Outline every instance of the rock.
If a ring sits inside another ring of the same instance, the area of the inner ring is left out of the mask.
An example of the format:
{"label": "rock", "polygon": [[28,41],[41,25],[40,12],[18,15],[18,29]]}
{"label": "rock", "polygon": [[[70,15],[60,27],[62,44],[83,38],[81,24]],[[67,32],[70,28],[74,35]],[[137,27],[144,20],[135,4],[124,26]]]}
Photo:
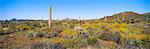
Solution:
{"label": "rock", "polygon": [[13,35],[9,35],[10,38],[13,38]]}

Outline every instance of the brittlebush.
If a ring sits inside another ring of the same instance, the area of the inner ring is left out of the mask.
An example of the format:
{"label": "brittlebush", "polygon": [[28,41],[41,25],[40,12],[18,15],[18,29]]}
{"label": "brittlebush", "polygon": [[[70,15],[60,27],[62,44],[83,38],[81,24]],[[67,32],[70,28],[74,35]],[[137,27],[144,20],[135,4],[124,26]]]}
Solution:
{"label": "brittlebush", "polygon": [[122,32],[126,32],[127,28],[126,29],[127,25],[123,23],[119,25],[118,31]]}
{"label": "brittlebush", "polygon": [[17,25],[16,28],[19,29],[23,28],[23,25]]}
{"label": "brittlebush", "polygon": [[97,28],[98,26],[98,24],[93,23],[91,24],[86,24],[80,25],[84,28]]}
{"label": "brittlebush", "polygon": [[65,29],[59,34],[63,36],[66,35],[72,36],[77,34],[78,33],[73,30],[69,29]]}
{"label": "brittlebush", "polygon": [[113,23],[111,26],[111,30],[115,32],[126,32],[127,30],[127,24],[123,23],[121,24],[117,23]]}
{"label": "brittlebush", "polygon": [[1,26],[0,29],[1,32],[3,30]]}
{"label": "brittlebush", "polygon": [[3,30],[10,30],[10,28],[6,27],[4,27]]}
{"label": "brittlebush", "polygon": [[121,32],[120,36],[121,34],[121,40],[124,41],[130,39],[136,39],[140,40],[144,40],[148,37],[144,34],[138,34],[130,33],[126,35],[127,34],[122,34]]}
{"label": "brittlebush", "polygon": [[111,29],[115,31],[117,29],[119,25],[118,23],[114,23],[111,25]]}

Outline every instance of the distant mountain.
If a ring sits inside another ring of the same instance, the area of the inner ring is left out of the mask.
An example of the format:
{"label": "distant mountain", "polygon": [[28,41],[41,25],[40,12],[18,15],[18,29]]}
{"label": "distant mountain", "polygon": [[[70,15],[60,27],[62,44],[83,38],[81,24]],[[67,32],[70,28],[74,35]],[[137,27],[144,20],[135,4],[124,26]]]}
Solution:
{"label": "distant mountain", "polygon": [[111,21],[124,22],[140,22],[141,21],[150,22],[150,12],[142,14],[139,14],[134,12],[126,11],[127,12],[123,12],[116,14],[115,14],[111,16],[104,16],[106,17],[99,19],[101,20],[103,20],[106,21],[104,20]]}
{"label": "distant mountain", "polygon": [[[133,12],[125,11],[127,12],[123,12],[116,14],[115,14],[111,16],[106,16],[107,18],[107,20],[113,20],[111,21],[119,20],[123,20],[124,18],[124,21],[132,18],[133,17],[138,17],[143,15]],[[106,17],[102,18],[103,19]]]}
{"label": "distant mountain", "polygon": [[146,12],[148,13],[144,13],[143,15],[150,15],[150,12]]}

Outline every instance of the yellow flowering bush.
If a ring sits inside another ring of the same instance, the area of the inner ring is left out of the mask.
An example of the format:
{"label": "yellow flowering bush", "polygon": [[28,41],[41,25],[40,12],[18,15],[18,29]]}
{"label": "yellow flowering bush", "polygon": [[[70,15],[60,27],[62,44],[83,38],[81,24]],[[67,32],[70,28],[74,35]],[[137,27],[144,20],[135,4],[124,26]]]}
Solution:
{"label": "yellow flowering bush", "polygon": [[30,29],[28,30],[27,31],[27,32],[32,33],[38,32],[36,31],[38,30]]}
{"label": "yellow flowering bush", "polygon": [[128,29],[126,27],[127,25],[123,23],[119,25],[118,31],[123,32],[124,32]]}
{"label": "yellow flowering bush", "polygon": [[142,33],[140,28],[130,28],[132,27],[128,28],[128,32],[132,32],[133,33],[138,34]]}
{"label": "yellow flowering bush", "polygon": [[3,30],[9,30],[11,28],[5,27],[4,26]]}
{"label": "yellow flowering bush", "polygon": [[131,33],[127,35],[123,34],[119,34],[121,35],[121,39],[123,40],[132,39],[136,39],[143,40],[147,38],[148,37],[144,34],[135,34]]}
{"label": "yellow flowering bush", "polygon": [[23,25],[19,25],[15,26],[17,29],[19,29],[23,28]]}
{"label": "yellow flowering bush", "polygon": [[93,23],[91,24],[86,24],[80,25],[84,28],[97,28],[98,26],[98,24]]}
{"label": "yellow flowering bush", "polygon": [[119,32],[126,32],[127,30],[127,25],[124,23],[118,24],[120,23],[113,23],[111,26],[112,31]]}
{"label": "yellow flowering bush", "polygon": [[140,39],[141,39],[141,40],[146,38],[147,37],[143,34],[130,34],[126,37],[129,38]]}
{"label": "yellow flowering bush", "polygon": [[72,36],[77,34],[77,32],[73,30],[69,29],[65,29],[59,34],[63,36],[66,35]]}
{"label": "yellow flowering bush", "polygon": [[113,23],[111,26],[112,30],[116,30],[118,28],[119,24],[117,23]]}
{"label": "yellow flowering bush", "polygon": [[1,26],[0,29],[1,32],[3,30]]}

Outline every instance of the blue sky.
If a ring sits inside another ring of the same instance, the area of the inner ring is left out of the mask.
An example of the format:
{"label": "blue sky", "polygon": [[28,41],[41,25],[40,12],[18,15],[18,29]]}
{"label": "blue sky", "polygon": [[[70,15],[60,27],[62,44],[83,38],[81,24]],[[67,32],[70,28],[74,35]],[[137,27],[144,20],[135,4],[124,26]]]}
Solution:
{"label": "blue sky", "polygon": [[48,13],[48,6],[51,5],[52,7],[52,18],[55,19],[59,19],[70,18],[79,19],[80,16],[80,19],[86,19],[101,18],[105,16],[113,15],[114,14],[125,11],[131,11],[136,12],[141,14],[146,12],[150,12],[150,0],[0,0],[0,20],[13,19],[11,18],[24,19],[47,19]]}

